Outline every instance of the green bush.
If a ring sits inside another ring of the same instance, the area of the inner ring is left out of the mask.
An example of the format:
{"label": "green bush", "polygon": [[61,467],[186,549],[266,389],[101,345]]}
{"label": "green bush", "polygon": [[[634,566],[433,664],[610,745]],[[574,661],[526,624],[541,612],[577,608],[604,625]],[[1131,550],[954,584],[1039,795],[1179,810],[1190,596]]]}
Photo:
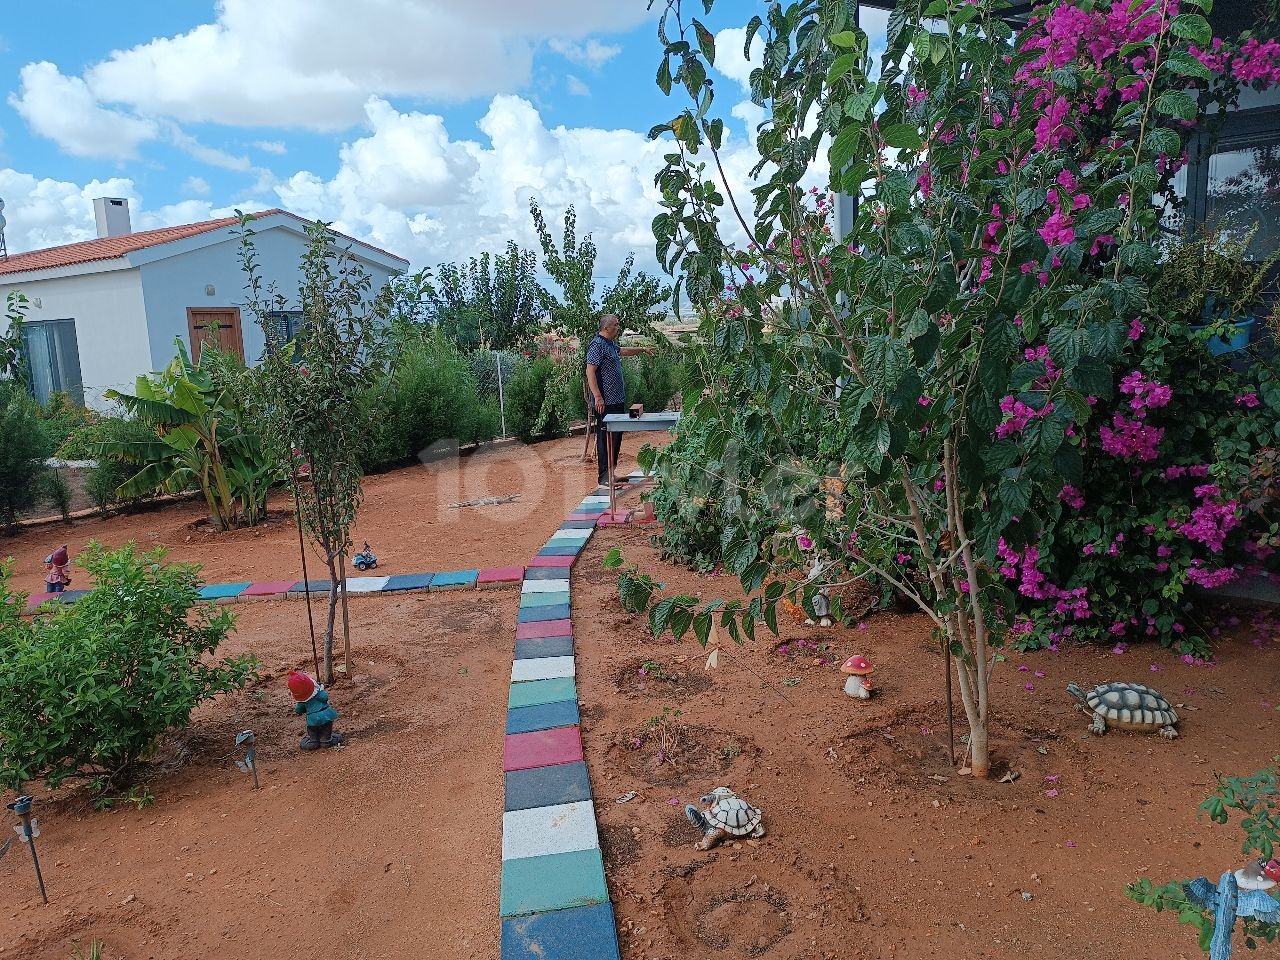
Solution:
{"label": "green bush", "polygon": [[[98,421],[100,415],[73,402],[68,394],[61,392],[54,392],[50,397],[48,402],[39,412],[40,429],[44,436],[47,448],[52,451],[58,451],[73,435],[90,427]],[[85,459],[89,454],[79,457],[62,457],[65,459]],[[62,456],[60,452],[52,455]]]}
{"label": "green bush", "polygon": [[[121,496],[120,489],[138,470],[133,463],[118,456],[102,453],[97,456],[96,465],[88,470],[84,483],[84,492],[101,511],[116,507],[132,507],[150,498],[149,494],[134,496]],[[69,456],[64,452],[70,447],[78,452],[82,447],[87,455],[91,454],[96,444],[131,443],[143,443],[153,439],[153,433],[145,424],[131,418],[115,417],[101,417],[96,423],[72,435],[60,450],[60,455],[67,459],[82,459],[82,456]]]}
{"label": "green bush", "polygon": [[160,548],[139,555],[132,544],[111,552],[92,541],[76,561],[93,577],[96,587],[74,604],[56,606],[29,621],[18,618],[25,601],[10,588],[10,567],[0,568],[0,782],[13,789],[42,776],[51,788],[76,775],[93,776],[100,790],[124,784],[167,730],[186,725],[194,708],[217,694],[243,688],[254,676],[255,663],[249,656],[209,660],[235,624],[230,612],[198,600],[198,567],[164,563],[165,551]]}
{"label": "green bush", "polygon": [[684,376],[681,362],[666,354],[658,353],[628,357],[623,360],[624,377],[627,389],[627,404],[641,403],[647,412],[660,412],[666,409],[673,397],[682,389]]}
{"label": "green bush", "polygon": [[543,357],[519,364],[506,391],[506,415],[508,432],[523,442],[529,442],[543,437],[561,435],[565,429],[556,399],[556,392],[562,385],[558,383],[556,364],[550,357]]}
{"label": "green bush", "polygon": [[481,399],[469,361],[441,337],[430,337],[403,345],[390,370],[364,396],[363,415],[369,422],[369,440],[363,457],[366,471],[385,469],[418,456],[421,451],[442,440],[456,439],[460,445],[492,440],[499,431],[498,403]]}
{"label": "green bush", "polygon": [[0,528],[12,526],[20,514],[34,505],[40,498],[43,491],[43,477],[49,472],[43,461],[51,454],[39,422],[39,407],[20,384],[13,381],[0,381]]}

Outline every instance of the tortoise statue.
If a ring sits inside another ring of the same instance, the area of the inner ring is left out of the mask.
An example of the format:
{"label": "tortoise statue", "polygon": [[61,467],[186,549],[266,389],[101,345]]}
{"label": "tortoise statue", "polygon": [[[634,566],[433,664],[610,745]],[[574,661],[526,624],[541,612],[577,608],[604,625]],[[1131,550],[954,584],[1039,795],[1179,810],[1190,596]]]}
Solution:
{"label": "tortoise statue", "polygon": [[1170,739],[1178,737],[1176,726],[1179,718],[1171,705],[1162,694],[1143,684],[1113,681],[1101,684],[1086,692],[1073,682],[1067,685],[1067,692],[1081,704],[1082,708],[1092,712],[1093,720],[1087,729],[1094,734],[1103,735],[1109,726],[1121,729],[1143,732],[1158,732],[1163,737]]}
{"label": "tortoise statue", "polygon": [[728,787],[717,787],[710,794],[700,797],[705,809],[701,810],[691,804],[685,806],[687,818],[703,832],[703,839],[696,844],[698,850],[709,850],[727,837],[745,837],[759,838],[765,835],[761,811],[740,798]]}

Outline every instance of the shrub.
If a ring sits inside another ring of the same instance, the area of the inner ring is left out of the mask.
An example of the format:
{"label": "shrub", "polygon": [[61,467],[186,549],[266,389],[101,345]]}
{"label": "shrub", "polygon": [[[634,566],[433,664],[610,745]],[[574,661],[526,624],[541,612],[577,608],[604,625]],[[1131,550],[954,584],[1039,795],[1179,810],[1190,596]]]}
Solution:
{"label": "shrub", "polygon": [[[73,402],[68,394],[61,392],[56,392],[51,395],[47,404],[39,412],[40,429],[44,435],[47,448],[52,451],[59,451],[71,436],[90,427],[98,421],[100,415]],[[64,457],[64,459],[84,459],[84,457]],[[56,452],[54,456],[62,456],[61,452]]]}
{"label": "shrub", "polygon": [[623,360],[624,376],[628,394],[627,399],[629,404],[642,403],[647,412],[662,412],[683,386],[684,371],[680,362],[664,352],[628,357]]}
{"label": "shrub", "polygon": [[197,566],[164,563],[165,551],[159,548],[140,555],[132,544],[111,552],[92,541],[76,562],[93,576],[96,586],[75,604],[56,606],[30,620],[18,619],[25,599],[10,588],[10,567],[0,568],[0,780],[13,789],[42,776],[51,788],[76,775],[95,776],[99,790],[124,784],[166,730],[187,725],[194,708],[217,694],[243,688],[255,674],[252,657],[232,657],[209,661],[235,623],[229,612],[199,601]]}
{"label": "shrub", "polygon": [[565,427],[560,412],[560,405],[555,402],[557,389],[567,389],[557,382],[558,369],[554,361],[548,357],[540,357],[518,366],[506,391],[506,411],[508,431],[525,443],[539,438],[563,434]]}
{"label": "shrub", "polygon": [[[130,496],[122,495],[121,489],[136,472],[136,466],[120,456],[101,452],[96,459],[96,463],[85,475],[84,492],[101,511],[116,507],[132,507],[151,497],[146,493]],[[87,453],[100,448],[92,445],[131,444],[151,441],[155,436],[146,425],[134,419],[118,417],[103,417],[89,428],[72,435],[62,448],[78,449],[82,443]],[[77,456],[67,459],[81,459]]]}
{"label": "shrub", "polygon": [[0,507],[0,528],[12,526],[20,514],[35,504],[42,493],[42,478],[49,472],[44,463],[49,454],[44,432],[40,429],[38,405],[18,382],[0,380]]}
{"label": "shrub", "polygon": [[413,458],[436,442],[455,439],[462,445],[494,439],[499,429],[496,401],[481,401],[470,362],[441,337],[429,337],[405,345],[395,359],[392,369],[367,391],[363,400],[363,415],[369,419],[369,441],[364,456],[365,470],[384,469]]}

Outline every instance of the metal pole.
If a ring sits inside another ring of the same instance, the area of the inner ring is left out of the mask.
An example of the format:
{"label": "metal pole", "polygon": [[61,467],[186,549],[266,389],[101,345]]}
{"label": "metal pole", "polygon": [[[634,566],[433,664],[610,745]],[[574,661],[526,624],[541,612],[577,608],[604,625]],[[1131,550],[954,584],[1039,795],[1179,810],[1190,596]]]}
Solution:
{"label": "metal pole", "polygon": [[505,408],[504,389],[501,356],[500,352],[494,351],[495,362],[496,366],[499,398],[502,436],[507,437],[507,430],[505,418]]}
{"label": "metal pole", "polygon": [[29,796],[21,796],[6,806],[17,813],[21,820],[21,825],[17,830],[22,840],[29,845],[40,892],[44,903],[48,905],[48,899],[36,848],[35,838],[39,833],[35,826],[31,813],[33,799]]}

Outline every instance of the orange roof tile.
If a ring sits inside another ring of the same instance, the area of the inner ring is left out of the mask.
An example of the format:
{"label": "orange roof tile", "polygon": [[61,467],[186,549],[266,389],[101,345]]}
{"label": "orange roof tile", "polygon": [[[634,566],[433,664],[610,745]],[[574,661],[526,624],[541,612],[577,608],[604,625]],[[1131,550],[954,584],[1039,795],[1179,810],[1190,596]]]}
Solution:
{"label": "orange roof tile", "polygon": [[[207,221],[132,233],[124,235],[97,239],[14,254],[0,261],[0,275],[50,269],[122,257],[130,252],[187,238],[237,224],[236,216]],[[259,218],[285,211],[273,209],[255,215]]]}

